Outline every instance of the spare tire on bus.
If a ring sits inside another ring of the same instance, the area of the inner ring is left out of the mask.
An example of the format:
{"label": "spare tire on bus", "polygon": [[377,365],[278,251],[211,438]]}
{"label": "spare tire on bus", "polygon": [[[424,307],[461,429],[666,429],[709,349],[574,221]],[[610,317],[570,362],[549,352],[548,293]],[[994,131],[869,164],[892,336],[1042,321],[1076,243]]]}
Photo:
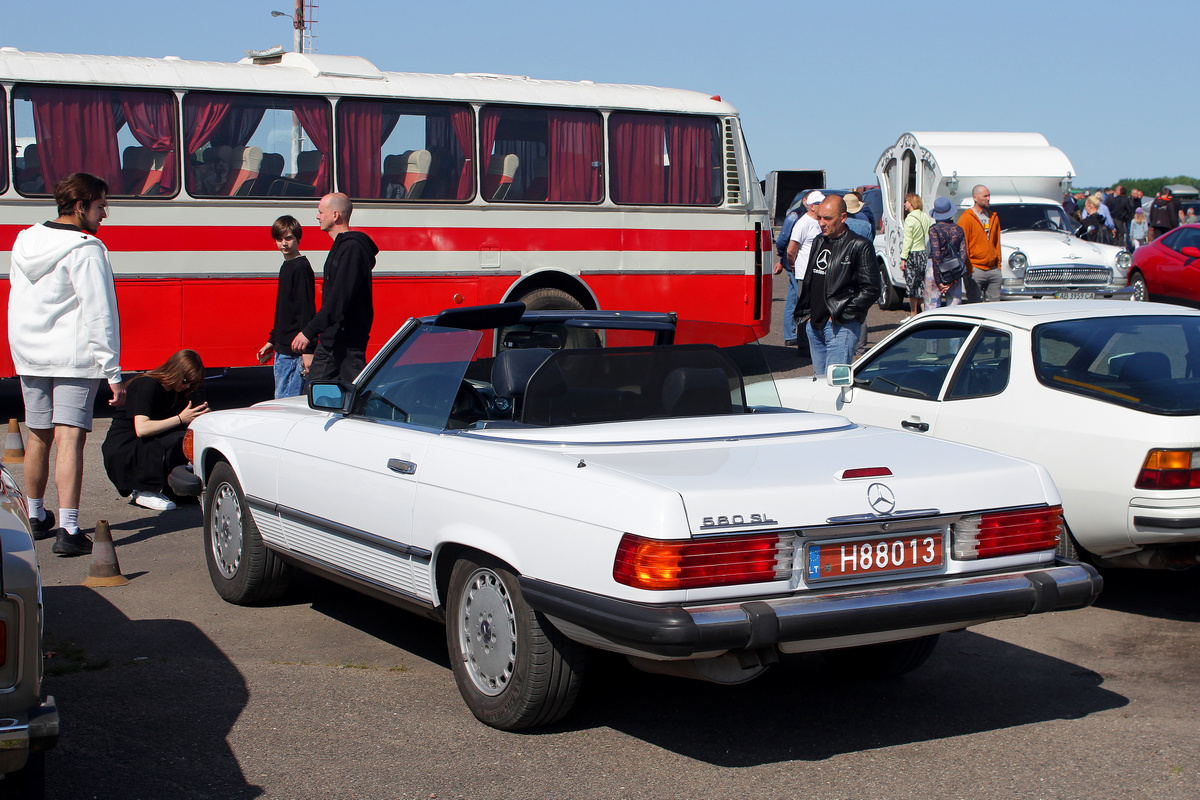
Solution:
{"label": "spare tire on bus", "polygon": [[[572,295],[561,289],[547,287],[534,290],[515,299],[525,303],[527,309],[532,311],[551,310],[585,310],[584,305]],[[569,349],[599,347],[601,343],[600,334],[595,331],[572,328],[559,331],[563,346]]]}
{"label": "spare tire on bus", "polygon": [[528,310],[583,310],[585,306],[573,296],[565,291],[554,288],[540,288],[514,299],[524,302]]}

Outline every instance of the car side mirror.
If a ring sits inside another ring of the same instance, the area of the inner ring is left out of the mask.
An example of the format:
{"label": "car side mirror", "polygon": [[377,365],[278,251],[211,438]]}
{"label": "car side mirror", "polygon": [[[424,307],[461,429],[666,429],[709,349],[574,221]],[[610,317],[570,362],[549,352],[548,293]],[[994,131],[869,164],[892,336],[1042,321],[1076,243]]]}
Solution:
{"label": "car side mirror", "polygon": [[851,365],[841,364],[834,364],[827,367],[825,376],[827,385],[841,389],[840,396],[840,401],[844,403],[849,400],[853,385],[853,373]]}
{"label": "car side mirror", "polygon": [[1200,248],[1190,246],[1182,248],[1181,253],[1186,256],[1193,258],[1200,258]]}
{"label": "car side mirror", "polygon": [[352,386],[338,381],[317,381],[310,384],[307,391],[307,399],[309,407],[318,410],[331,411],[343,413],[349,413],[348,406],[353,396]]}

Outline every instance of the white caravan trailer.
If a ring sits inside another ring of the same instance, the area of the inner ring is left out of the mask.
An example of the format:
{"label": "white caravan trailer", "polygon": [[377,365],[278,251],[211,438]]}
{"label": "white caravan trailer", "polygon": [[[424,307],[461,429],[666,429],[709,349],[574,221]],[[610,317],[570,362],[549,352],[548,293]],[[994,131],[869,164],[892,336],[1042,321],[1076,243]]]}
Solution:
{"label": "white caravan trailer", "polygon": [[1068,156],[1037,133],[975,132],[906,132],[879,156],[875,169],[883,196],[882,232],[875,241],[880,264],[882,288],[880,306],[898,308],[906,291],[900,260],[903,236],[904,198],[909,192],[919,195],[928,213],[937,197],[946,197],[962,211],[972,206],[972,188],[979,183],[989,187],[992,209],[998,213],[1002,230],[1002,299],[1021,299],[1047,297],[1128,297],[1127,276],[1130,260],[1122,248],[1082,240],[1072,234],[1079,225],[1064,212],[1060,202],[1076,174]]}

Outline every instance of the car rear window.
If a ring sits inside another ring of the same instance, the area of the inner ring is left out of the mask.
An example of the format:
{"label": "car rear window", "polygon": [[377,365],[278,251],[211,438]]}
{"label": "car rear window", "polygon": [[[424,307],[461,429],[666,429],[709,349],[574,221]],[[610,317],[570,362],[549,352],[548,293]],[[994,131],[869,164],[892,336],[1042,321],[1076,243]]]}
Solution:
{"label": "car rear window", "polygon": [[1147,412],[1164,415],[1200,415],[1200,317],[1180,316],[1124,316],[1050,323],[1035,328],[1033,338],[1033,360],[1038,379],[1048,387]]}

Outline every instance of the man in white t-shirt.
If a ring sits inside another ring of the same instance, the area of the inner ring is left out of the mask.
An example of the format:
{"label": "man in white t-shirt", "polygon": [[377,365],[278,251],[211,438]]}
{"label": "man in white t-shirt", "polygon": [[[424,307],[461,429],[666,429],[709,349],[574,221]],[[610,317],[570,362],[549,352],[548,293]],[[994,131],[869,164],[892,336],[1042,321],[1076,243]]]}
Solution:
{"label": "man in white t-shirt", "polygon": [[[817,215],[817,210],[825,196],[821,191],[813,190],[803,200],[807,212],[798,219],[792,229],[787,250],[787,256],[790,264],[794,270],[794,277],[797,287],[801,285],[808,267],[809,253],[813,242],[820,231]],[[808,303],[806,299],[796,302],[795,315],[801,333],[808,314]],[[797,339],[797,347],[803,353],[808,353],[808,341],[806,335],[799,335]]]}

